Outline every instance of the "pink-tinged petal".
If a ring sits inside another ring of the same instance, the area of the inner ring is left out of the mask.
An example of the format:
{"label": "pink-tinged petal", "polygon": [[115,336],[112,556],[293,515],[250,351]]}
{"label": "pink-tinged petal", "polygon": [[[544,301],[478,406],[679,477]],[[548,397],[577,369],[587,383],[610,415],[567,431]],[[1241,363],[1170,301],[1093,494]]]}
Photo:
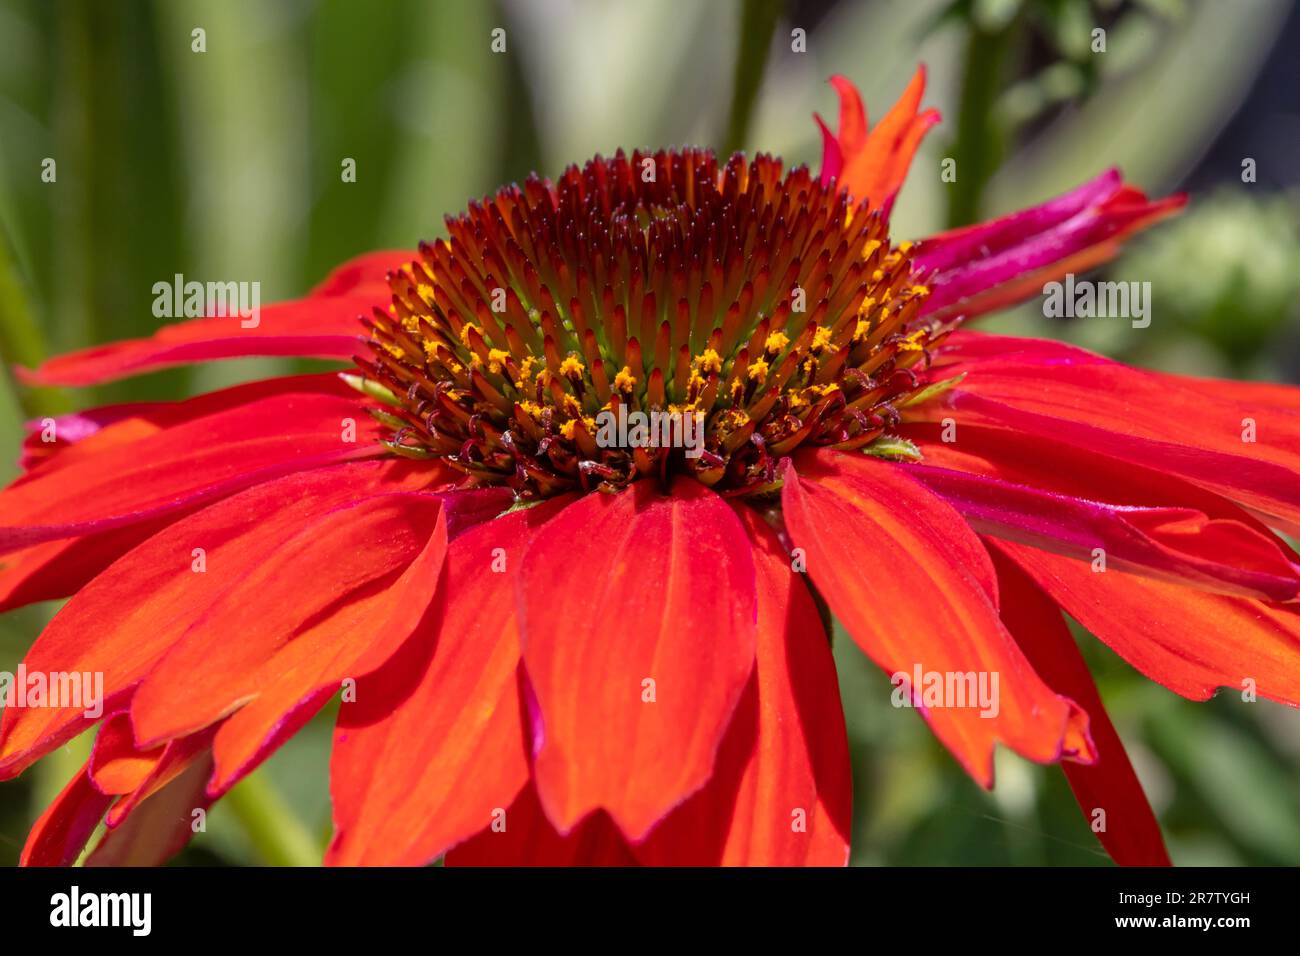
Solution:
{"label": "pink-tinged petal", "polygon": [[994,744],[1001,742],[1029,759],[1047,763],[1067,757],[1091,760],[1086,717],[1071,700],[1055,695],[1027,662],[997,617],[995,572],[982,545],[958,513],[911,478],[902,467],[861,456],[821,451],[802,453],[784,468],[783,511],[792,542],[804,552],[808,571],[823,598],[869,657],[909,688],[917,705],[922,703],[914,674],[970,674],[990,688],[997,675],[996,707],[981,708],[976,701],[949,701],[953,706],[918,707],[938,737],[979,783],[992,786]]}
{"label": "pink-tinged petal", "polygon": [[201,754],[175,777],[141,803],[128,818],[114,829],[108,830],[83,864],[88,867],[161,866],[187,845],[195,831],[196,810],[206,811],[211,802],[204,792],[205,782],[213,764],[208,754]]}
{"label": "pink-tinged petal", "polygon": [[255,320],[237,315],[196,319],[165,326],[152,337],[97,346],[51,359],[35,371],[20,370],[21,378],[35,385],[85,386],[188,363],[247,356],[294,356],[346,360],[355,355],[364,336],[359,318],[387,305],[391,295],[383,276],[418,257],[414,252],[382,252],[359,257],[339,267],[307,297],[261,307],[254,327],[244,327]]}
{"label": "pink-tinged petal", "polygon": [[[293,533],[316,515],[347,502],[391,491],[416,490],[429,480],[429,468],[420,462],[366,461],[295,474],[244,491],[176,522],[122,557],[69,601],[36,641],[23,662],[29,672],[102,672],[106,713],[144,677],[193,620],[197,609],[207,606],[237,577],[269,559]],[[10,778],[39,758],[97,721],[77,707],[7,708],[0,717],[0,779]],[[196,574],[194,548],[203,548],[207,571]]]}
{"label": "pink-tinged petal", "polygon": [[1202,512],[1187,508],[1117,506],[945,468],[919,464],[908,466],[908,474],[955,507],[975,530],[1090,561],[1099,548],[1115,568],[1226,593],[1282,601],[1293,599],[1300,590],[1300,570],[1285,554],[1274,539],[1234,520],[1212,519]]}
{"label": "pink-tinged petal", "polygon": [[180,403],[156,403],[139,402],[98,407],[50,418],[29,420],[25,425],[27,436],[23,442],[19,465],[23,472],[29,471],[61,450],[86,439],[107,427],[122,421],[148,415],[158,408],[169,408]]}
{"label": "pink-tinged petal", "polygon": [[331,764],[335,835],[325,859],[329,865],[423,865],[480,830],[510,805],[529,777],[519,693],[519,649],[512,580],[535,533],[568,502],[563,498],[502,516],[468,531],[448,545],[442,581],[422,626],[381,668],[357,680],[354,700],[341,704]]}
{"label": "pink-tinged petal", "polygon": [[[319,383],[332,376],[309,375],[280,377],[251,382],[203,394],[182,401],[142,402],[97,407],[54,418],[29,421],[26,425],[29,434],[24,443],[25,470],[32,471],[39,467],[42,474],[48,473],[55,461],[62,465],[58,454],[74,446],[81,446],[84,455],[92,448],[101,452],[113,446],[124,445],[152,436],[168,428],[242,406],[261,399],[319,388]],[[75,468],[78,460],[74,458],[71,462]]]}
{"label": "pink-tinged petal", "polygon": [[1256,687],[1258,694],[1293,705],[1300,705],[1300,605],[1282,605],[1196,590],[1113,570],[1091,562],[1082,562],[1001,540],[994,545],[1021,567],[1057,604],[1144,675],[1183,696],[1196,700],[1208,700],[1219,687]]}
{"label": "pink-tinged petal", "polygon": [[1170,866],[1160,827],[1119,737],[1111,722],[1085,662],[1055,604],[1012,562],[994,548],[989,552],[997,570],[1003,597],[1002,619],[1034,668],[1056,691],[1078,702],[1089,715],[1089,727],[1097,758],[1091,766],[1067,761],[1062,766],[1086,820],[1108,853],[1118,864],[1132,866]]}
{"label": "pink-tinged petal", "polygon": [[92,783],[86,768],[82,768],[34,824],[20,857],[20,866],[71,866],[77,859],[114,798],[99,791]]}
{"label": "pink-tinged petal", "polygon": [[1068,192],[1045,203],[991,221],[946,232],[922,240],[915,253],[914,264],[932,291],[921,311],[942,320],[959,314],[969,317],[1002,308],[1041,293],[1044,284],[1069,272],[1081,273],[1114,257],[1126,237],[1180,210],[1187,200],[1182,194],[1151,202],[1135,188],[1124,185],[1118,170],[1112,169]]}
{"label": "pink-tinged petal", "polygon": [[872,209],[879,209],[888,215],[896,195],[903,183],[920,142],[928,130],[939,121],[938,111],[931,109],[920,111],[926,78],[925,68],[920,66],[901,97],[874,128],[868,129],[866,114],[858,90],[843,76],[833,76],[830,81],[840,97],[840,118],[838,135],[832,140],[826,135],[825,124],[819,117],[815,117],[824,134],[825,147],[821,177],[824,184],[836,177],[840,187],[856,199],[868,201]]}
{"label": "pink-tinged petal", "polygon": [[[228,715],[259,693],[263,666],[291,641],[306,640],[326,656],[356,628],[369,635],[375,621],[356,614],[378,608],[393,582],[435,538],[435,553],[445,548],[446,530],[438,496],[421,493],[397,493],[348,502],[313,518],[283,540],[275,552],[253,569],[241,562],[224,568],[210,562],[205,573],[225,586],[209,603],[192,602],[188,626],[135,692],[130,709],[137,742],[145,747],[195,732]],[[422,602],[409,612],[412,626],[426,605]],[[435,583],[440,560],[434,560],[428,585]]]}
{"label": "pink-tinged petal", "polygon": [[50,462],[0,492],[0,554],[46,541],[83,535],[157,518],[284,474],[380,453],[380,427],[364,410],[354,391],[331,375],[298,378],[294,388],[175,425],[135,441],[107,444],[112,428],[59,454]]}
{"label": "pink-tinged petal", "polygon": [[586,817],[569,835],[561,835],[551,824],[542,809],[534,786],[530,782],[500,818],[498,825],[486,827],[470,839],[447,852],[444,863],[450,867],[575,867],[602,867],[635,866],[637,861],[619,829],[603,810]]}
{"label": "pink-tinged petal", "polygon": [[842,866],[848,861],[852,803],[851,766],[834,662],[816,604],[799,575],[792,571],[790,555],[756,512],[748,508],[736,509],[754,544],[758,617],[755,672],[719,750],[715,771],[706,786],[663,820],[633,852],[646,865],[790,866],[795,865]]}
{"label": "pink-tinged petal", "polygon": [[842,174],[843,166],[843,152],[836,138],[819,115],[814,114],[814,119],[822,136],[823,148],[823,157],[820,175],[820,181],[823,186],[827,187]]}
{"label": "pink-tinged petal", "polygon": [[541,532],[527,553],[519,580],[525,667],[540,712],[540,746],[534,762],[534,778],[547,816],[565,834],[593,810],[604,808],[632,841],[642,838],[657,821],[709,779],[720,742],[754,666],[755,595],[752,547],[742,525],[723,499],[696,482],[682,478],[667,496],[651,481],[641,481],[616,495],[591,494],[571,505]]}
{"label": "pink-tinged petal", "polygon": [[1153,375],[1064,344],[967,333],[953,334],[942,358],[944,372],[968,374],[938,402],[927,403],[908,410],[912,419],[936,421],[949,416],[960,422],[1011,428],[1026,436],[1058,441],[1178,476],[1232,499],[1286,531],[1300,530],[1300,417],[1284,407],[1253,406],[1213,395],[1193,379]]}

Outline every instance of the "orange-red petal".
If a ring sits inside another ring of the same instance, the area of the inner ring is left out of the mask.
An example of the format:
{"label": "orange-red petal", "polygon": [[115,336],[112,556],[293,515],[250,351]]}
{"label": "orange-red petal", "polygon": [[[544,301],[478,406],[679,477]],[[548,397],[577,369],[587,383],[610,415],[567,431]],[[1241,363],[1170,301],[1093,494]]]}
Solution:
{"label": "orange-red petal", "polygon": [[569,832],[588,814],[603,807],[632,841],[642,838],[667,812],[705,784],[713,770],[718,747],[754,665],[755,594],[750,541],[735,514],[721,498],[693,480],[680,479],[665,496],[653,481],[640,481],[618,494],[590,494],[568,507],[542,531],[527,553],[519,582],[525,666],[539,709],[538,749],[533,773],[545,812],[561,832]]}
{"label": "orange-red petal", "polygon": [[938,737],[978,782],[993,785],[993,746],[1000,741],[1030,759],[1046,763],[1068,757],[1091,760],[1086,717],[1071,700],[1055,694],[1034,671],[998,619],[995,572],[981,543],[955,510],[912,480],[900,466],[860,456],[808,451],[784,468],[783,510],[794,546],[803,550],[808,572],[830,607],[862,649],[920,704],[914,674],[970,674],[993,689],[991,708],[972,701],[947,701],[947,706],[918,707]]}

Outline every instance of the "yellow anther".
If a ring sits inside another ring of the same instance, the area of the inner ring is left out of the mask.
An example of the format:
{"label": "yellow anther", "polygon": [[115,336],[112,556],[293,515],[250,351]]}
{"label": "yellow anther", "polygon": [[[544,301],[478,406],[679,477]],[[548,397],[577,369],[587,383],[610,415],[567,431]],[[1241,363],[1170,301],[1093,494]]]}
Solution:
{"label": "yellow anther", "polygon": [[765,380],[768,370],[768,362],[762,358],[748,364],[747,377],[751,380],[759,382]]}
{"label": "yellow anther", "polygon": [[720,372],[722,367],[722,360],[718,353],[712,349],[707,349],[695,358],[694,362],[697,369],[703,373],[713,373]]}
{"label": "yellow anther", "polygon": [[508,352],[498,349],[491,349],[489,352],[489,371],[495,374],[499,374],[502,370],[506,361],[510,357]]}
{"label": "yellow anther", "polygon": [[920,351],[924,349],[927,337],[927,330],[921,329],[906,336],[898,345],[899,351]]}
{"label": "yellow anther", "polygon": [[585,366],[574,356],[570,355],[560,363],[559,374],[568,378],[580,377],[585,373]]}
{"label": "yellow anther", "polygon": [[460,329],[460,339],[463,345],[470,348],[470,334],[471,330],[481,336],[481,330],[472,323],[467,323]]}
{"label": "yellow anther", "polygon": [[419,297],[426,305],[432,309],[435,304],[435,291],[433,287],[425,283],[417,284],[416,290]]}
{"label": "yellow anther", "polygon": [[831,328],[824,326],[818,326],[815,331],[812,346],[812,351],[820,351],[826,348],[830,344],[832,335]]}
{"label": "yellow anther", "polygon": [[633,389],[637,380],[628,366],[624,366],[616,375],[614,383],[615,389],[623,393],[630,393]]}
{"label": "yellow anther", "polygon": [[520,367],[518,377],[514,383],[516,388],[521,391],[528,388],[534,376],[533,370],[536,360],[534,356],[529,355],[525,357]]}
{"label": "yellow anther", "polygon": [[788,345],[789,339],[785,333],[780,331],[773,331],[767,336],[765,341],[764,348],[767,353],[773,355],[778,353]]}

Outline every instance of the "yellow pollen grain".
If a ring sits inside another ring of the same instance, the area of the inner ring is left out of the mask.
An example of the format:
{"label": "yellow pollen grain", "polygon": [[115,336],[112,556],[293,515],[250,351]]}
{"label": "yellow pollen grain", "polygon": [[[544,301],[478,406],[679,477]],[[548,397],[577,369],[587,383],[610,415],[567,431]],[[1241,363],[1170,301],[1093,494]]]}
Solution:
{"label": "yellow pollen grain", "polygon": [[702,373],[716,373],[721,371],[722,365],[722,360],[718,353],[712,349],[707,349],[695,358],[694,362],[697,369]]}
{"label": "yellow pollen grain", "polygon": [[924,349],[927,335],[926,330],[922,329],[908,335],[898,346],[899,351],[920,351]]}
{"label": "yellow pollen grain", "polygon": [[543,406],[536,402],[530,400],[526,400],[519,403],[519,407],[527,414],[534,419],[538,418],[542,415]]}
{"label": "yellow pollen grain", "polygon": [[536,360],[534,356],[529,355],[525,357],[519,371],[519,375],[514,384],[516,388],[521,391],[527,389],[534,376],[533,370]]}
{"label": "yellow pollen grain", "polygon": [[434,288],[426,283],[417,284],[416,290],[419,297],[428,307],[433,308],[435,304],[435,292]]}
{"label": "yellow pollen grain", "polygon": [[778,353],[788,345],[789,339],[785,333],[780,331],[770,332],[765,341],[764,348],[768,354],[774,354]]}
{"label": "yellow pollen grain", "polygon": [[413,315],[409,315],[401,319],[401,325],[403,329],[409,332],[417,332],[419,328],[419,319]]}
{"label": "yellow pollen grain", "polygon": [[623,393],[630,393],[633,389],[637,380],[628,366],[625,366],[616,374],[614,383],[615,389]]}
{"label": "yellow pollen grain", "polygon": [[561,425],[560,430],[562,437],[569,441],[573,439],[576,427],[576,419],[570,419]]}
{"label": "yellow pollen grain", "polygon": [[830,327],[818,326],[815,331],[812,346],[812,351],[819,351],[825,349],[831,342],[832,333]]}
{"label": "yellow pollen grain", "polygon": [[495,374],[499,374],[502,370],[507,359],[510,357],[508,352],[498,349],[491,349],[489,352],[489,362],[488,367],[490,371]]}
{"label": "yellow pollen grain", "polygon": [[899,253],[906,254],[914,247],[914,243],[911,241],[903,241],[896,247]]}
{"label": "yellow pollen grain", "polygon": [[864,260],[868,259],[880,248],[881,244],[880,240],[873,239],[865,243],[862,254],[862,259]]}
{"label": "yellow pollen grain", "polygon": [[768,371],[768,364],[766,360],[762,359],[758,359],[748,365],[747,376],[750,380],[761,382],[765,379]]}
{"label": "yellow pollen grain", "polygon": [[571,378],[580,377],[585,373],[585,366],[574,356],[570,355],[563,360],[560,364],[559,373],[563,376]]}
{"label": "yellow pollen grain", "polygon": [[480,334],[481,338],[481,330],[472,323],[467,323],[460,329],[460,339],[463,345],[470,348],[470,340],[469,338],[471,330]]}
{"label": "yellow pollen grain", "polygon": [[918,296],[927,296],[930,294],[930,290],[927,286],[918,284],[911,287],[911,293]]}

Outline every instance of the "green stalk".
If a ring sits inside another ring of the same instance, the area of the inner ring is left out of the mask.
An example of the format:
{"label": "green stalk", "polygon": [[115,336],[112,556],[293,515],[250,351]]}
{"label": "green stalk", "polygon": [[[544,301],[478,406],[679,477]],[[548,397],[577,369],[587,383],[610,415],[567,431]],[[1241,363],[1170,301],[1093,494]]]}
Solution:
{"label": "green stalk", "polygon": [[266,778],[264,771],[259,771],[244,779],[223,798],[222,805],[228,807],[234,814],[264,864],[274,866],[314,867],[320,865],[320,851],[313,837]]}
{"label": "green stalk", "polygon": [[[45,354],[43,338],[33,318],[26,284],[21,275],[7,234],[0,234],[0,361],[7,375],[12,376],[17,365],[33,368],[40,364]],[[39,417],[56,414],[68,408],[67,398],[58,390],[46,388],[30,388],[19,385],[15,379],[14,392],[26,417]]]}
{"label": "green stalk", "polygon": [[741,24],[726,137],[724,145],[724,156],[743,149],[747,141],[749,128],[776,26],[783,7],[783,0],[742,0]]}
{"label": "green stalk", "polygon": [[981,219],[984,193],[989,181],[1003,159],[1005,148],[1005,132],[996,114],[995,105],[1001,91],[1003,68],[1014,39],[1017,20],[1013,19],[1009,23],[990,29],[971,22],[965,50],[956,133],[951,153],[956,162],[956,182],[950,190],[947,219],[949,229],[970,224]]}

